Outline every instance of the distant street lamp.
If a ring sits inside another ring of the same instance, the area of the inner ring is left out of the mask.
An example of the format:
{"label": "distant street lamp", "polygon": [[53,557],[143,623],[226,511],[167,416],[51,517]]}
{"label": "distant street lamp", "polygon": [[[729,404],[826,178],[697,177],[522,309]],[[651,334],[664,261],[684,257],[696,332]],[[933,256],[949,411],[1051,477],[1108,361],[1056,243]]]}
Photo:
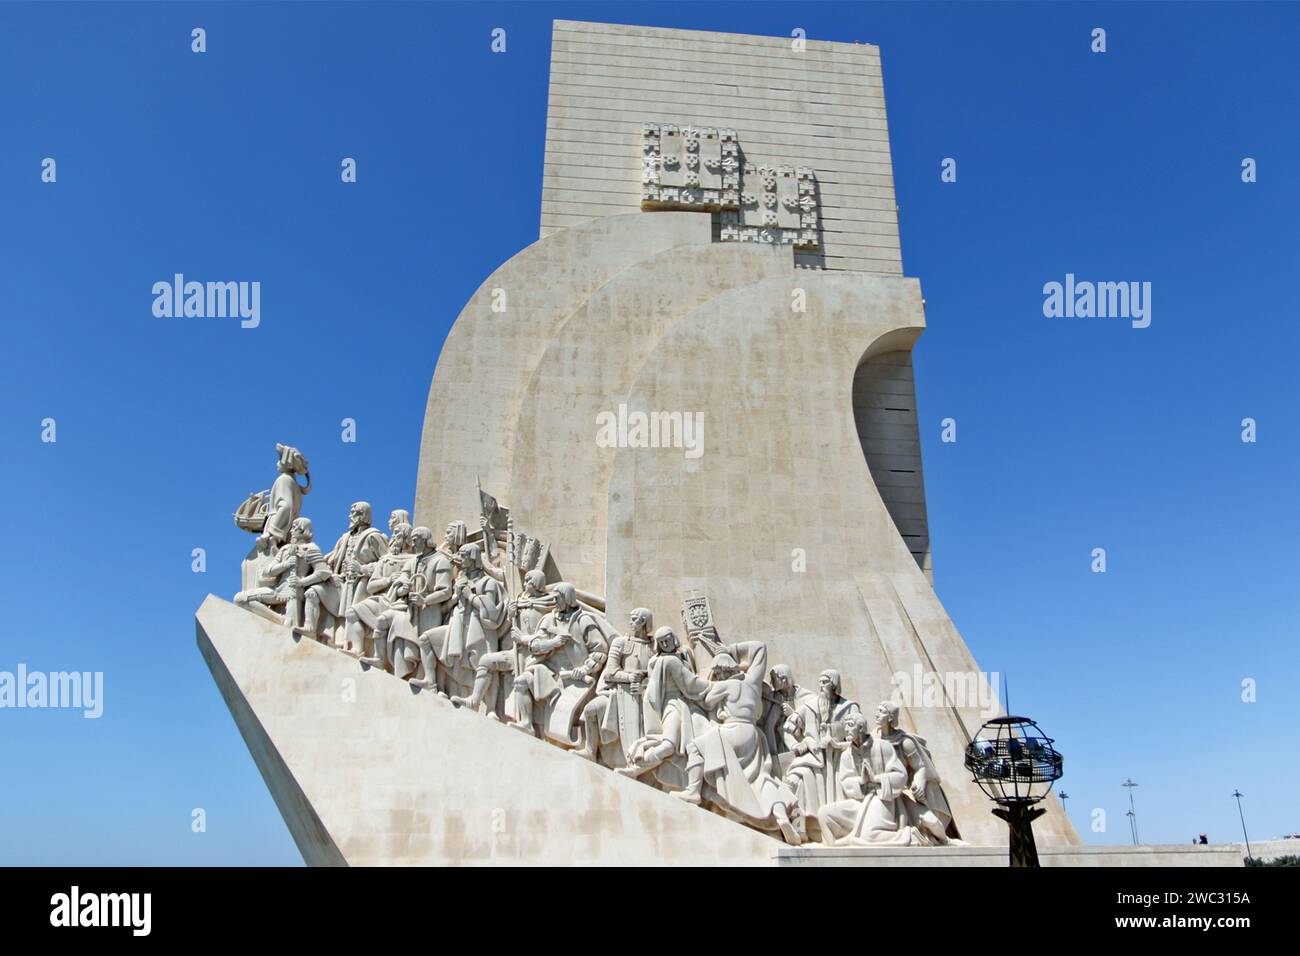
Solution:
{"label": "distant street lamp", "polygon": [[1242,811],[1241,800],[1244,795],[1238,790],[1234,789],[1233,795],[1237,802],[1243,831],[1243,836],[1245,839],[1247,851],[1247,859],[1253,859],[1253,854],[1251,850],[1244,820],[1244,815]]}
{"label": "distant street lamp", "polygon": [[1129,817],[1132,839],[1134,846],[1139,843],[1138,831],[1136,821],[1136,814],[1133,793],[1133,788],[1140,786],[1129,778],[1121,785],[1128,789],[1130,801],[1130,809],[1126,815]]}
{"label": "distant street lamp", "polygon": [[1046,798],[1054,782],[1063,774],[1063,758],[1033,720],[1024,717],[1006,716],[992,719],[983,725],[966,749],[964,763],[978,785],[998,806],[991,813],[1007,822],[1009,830],[1009,865],[1013,867],[1035,867],[1039,866],[1032,826],[1032,821],[1047,811],[1033,805]]}

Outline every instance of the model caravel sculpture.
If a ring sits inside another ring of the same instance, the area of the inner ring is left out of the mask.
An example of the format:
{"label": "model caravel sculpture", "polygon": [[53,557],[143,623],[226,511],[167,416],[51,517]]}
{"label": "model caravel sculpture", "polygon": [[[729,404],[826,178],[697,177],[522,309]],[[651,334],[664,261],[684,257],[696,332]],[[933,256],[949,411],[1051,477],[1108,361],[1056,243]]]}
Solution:
{"label": "model caravel sculpture", "polygon": [[690,594],[682,604],[685,641],[669,626],[655,627],[650,609],[632,609],[626,634],[617,634],[606,618],[604,600],[563,581],[546,544],[515,529],[508,511],[480,489],[479,529],[471,533],[461,520],[449,523],[439,544],[429,527],[412,527],[408,511],[393,510],[386,535],[373,526],[371,505],[358,501],[349,508],[347,528],[327,555],[315,544],[311,520],[301,515],[302,498],[311,489],[306,459],[296,448],[277,444],[279,475],[270,490],[252,496],[234,515],[237,526],[258,534],[235,603],[409,683],[687,801],[780,838],[787,843],[936,845],[961,842],[925,740],[898,727],[899,707],[890,700],[877,706],[870,725],[855,701],[845,698],[838,670],[822,671],[816,690],[801,687],[788,667],[770,662],[763,642],[722,643],[706,595]]}

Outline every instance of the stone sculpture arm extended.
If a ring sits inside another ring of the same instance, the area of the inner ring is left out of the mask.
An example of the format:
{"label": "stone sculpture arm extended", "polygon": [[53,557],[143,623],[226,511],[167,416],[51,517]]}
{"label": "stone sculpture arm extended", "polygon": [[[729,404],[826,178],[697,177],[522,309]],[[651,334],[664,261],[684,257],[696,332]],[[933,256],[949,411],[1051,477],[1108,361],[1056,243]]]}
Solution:
{"label": "stone sculpture arm extended", "polygon": [[758,690],[761,694],[767,671],[767,645],[762,641],[746,641],[720,647],[723,651],[733,657],[745,671],[743,681]]}

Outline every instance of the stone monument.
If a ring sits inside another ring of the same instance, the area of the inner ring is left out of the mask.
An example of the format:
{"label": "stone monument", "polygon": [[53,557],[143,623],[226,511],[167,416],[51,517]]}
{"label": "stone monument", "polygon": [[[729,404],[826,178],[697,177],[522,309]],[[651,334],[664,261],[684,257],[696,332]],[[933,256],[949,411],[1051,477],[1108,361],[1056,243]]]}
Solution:
{"label": "stone monument", "polygon": [[[334,549],[323,555],[302,512],[306,457],[281,445],[279,490],[252,496],[235,520],[259,535],[234,606],[211,596],[198,611],[199,645],[308,863],[563,863],[755,864],[856,848],[958,853],[1007,840],[961,760],[983,717],[971,699],[899,700],[896,673],[983,676],[934,592],[910,354],[925,325],[919,282],[903,276],[878,48],[868,45],[555,21],[540,238],[492,273],[461,312],[442,349],[429,393],[413,517],[395,509],[385,537],[364,500],[353,504]],[[1037,834],[1045,848],[1079,843],[1058,804],[1049,800]],[[355,731],[380,726],[383,742]]]}

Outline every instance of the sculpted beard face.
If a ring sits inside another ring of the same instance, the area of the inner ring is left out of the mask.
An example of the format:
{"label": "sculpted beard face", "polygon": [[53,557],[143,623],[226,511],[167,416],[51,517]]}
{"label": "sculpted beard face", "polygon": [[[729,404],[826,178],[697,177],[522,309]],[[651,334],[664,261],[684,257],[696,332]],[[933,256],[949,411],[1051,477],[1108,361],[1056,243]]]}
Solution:
{"label": "sculpted beard face", "polygon": [[834,701],[837,695],[834,685],[830,678],[823,674],[819,679],[820,696],[827,701]]}
{"label": "sculpted beard face", "polygon": [[862,739],[864,730],[864,722],[855,715],[851,715],[844,721],[844,729],[849,739],[856,743],[860,743]]}

